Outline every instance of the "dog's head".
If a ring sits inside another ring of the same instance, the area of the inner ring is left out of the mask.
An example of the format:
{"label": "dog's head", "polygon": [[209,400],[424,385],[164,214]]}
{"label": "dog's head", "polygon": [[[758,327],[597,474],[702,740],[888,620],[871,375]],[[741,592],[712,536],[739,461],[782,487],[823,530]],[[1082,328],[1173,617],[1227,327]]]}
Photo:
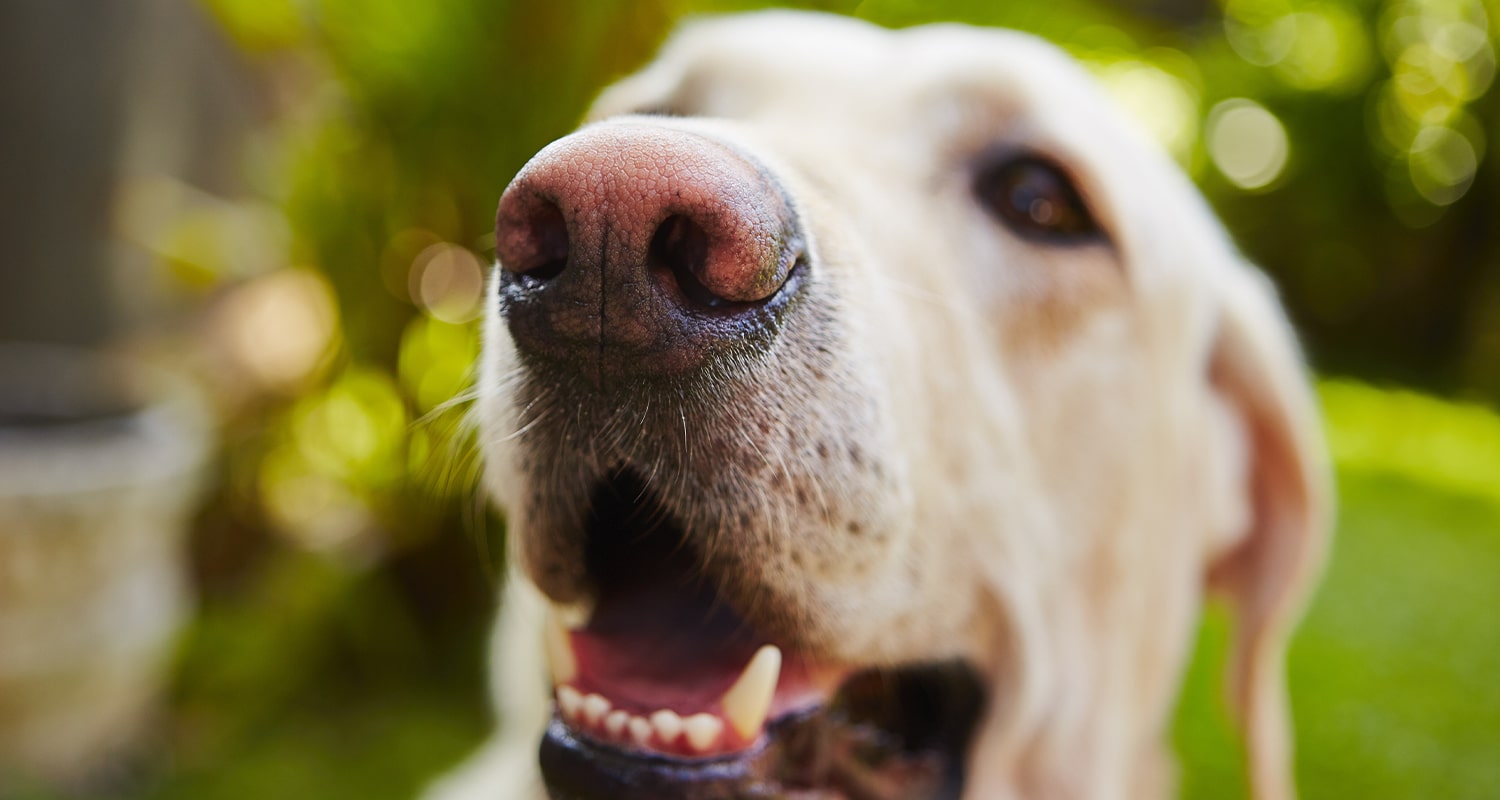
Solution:
{"label": "dog's head", "polygon": [[490,486],[507,511],[514,563],[556,606],[548,637],[560,705],[542,754],[556,797],[747,796],[798,788],[815,796],[935,796],[966,782],[975,797],[1036,790],[1083,796],[1162,779],[1148,764],[1165,727],[1206,588],[1225,587],[1240,614],[1235,686],[1257,783],[1268,796],[1287,787],[1280,670],[1286,630],[1322,550],[1324,476],[1313,408],[1294,343],[1265,281],[1240,259],[1190,183],[1162,153],[1139,140],[1083,70],[1054,48],[1024,35],[940,25],[892,33],[852,21],[786,12],[695,22],[671,40],[655,64],[604,93],[585,128],[538,153],[504,193],[498,214],[498,256],[478,405]]}

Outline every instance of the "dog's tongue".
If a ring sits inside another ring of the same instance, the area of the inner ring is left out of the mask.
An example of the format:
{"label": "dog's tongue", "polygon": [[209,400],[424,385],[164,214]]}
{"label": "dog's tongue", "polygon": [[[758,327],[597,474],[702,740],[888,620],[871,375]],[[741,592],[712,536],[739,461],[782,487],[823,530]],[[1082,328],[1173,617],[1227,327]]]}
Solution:
{"label": "dog's tongue", "polygon": [[578,666],[577,688],[585,692],[596,692],[613,700],[615,707],[646,714],[666,708],[684,715],[713,710],[724,693],[732,686],[762,642],[757,642],[736,616],[721,603],[711,607],[682,602],[684,594],[669,587],[640,588],[601,604],[586,629],[572,633],[571,639]]}
{"label": "dog's tongue", "polygon": [[571,664],[557,690],[562,717],[584,734],[603,740],[659,753],[700,757],[738,751],[757,743],[768,720],[825,703],[830,698],[846,671],[816,664],[767,641],[701,582],[685,578],[616,583],[601,599],[587,626],[564,637],[571,653],[553,659]]}
{"label": "dog's tongue", "polygon": [[[585,629],[572,632],[570,638],[578,668],[574,686],[584,693],[597,693],[611,700],[614,708],[646,715],[667,708],[685,717],[697,713],[721,714],[723,696],[736,684],[766,642],[709,589],[666,583],[647,587],[637,586],[603,601]],[[825,701],[842,671],[814,667],[794,653],[784,653],[770,711],[772,717]]]}

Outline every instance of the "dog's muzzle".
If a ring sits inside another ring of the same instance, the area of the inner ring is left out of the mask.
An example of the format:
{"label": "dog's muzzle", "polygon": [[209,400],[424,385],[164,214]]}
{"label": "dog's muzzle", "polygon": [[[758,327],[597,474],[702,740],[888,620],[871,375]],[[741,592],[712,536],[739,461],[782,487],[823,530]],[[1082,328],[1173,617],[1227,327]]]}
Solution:
{"label": "dog's muzzle", "polygon": [[[744,571],[722,558],[710,566],[709,543],[717,536],[733,536],[745,523],[709,512],[682,514],[683,483],[657,474],[718,470],[713,456],[673,464],[654,441],[715,452],[696,410],[731,397],[733,368],[772,355],[778,342],[795,342],[817,307],[815,261],[794,205],[776,176],[757,159],[725,141],[643,117],[588,127],[543,149],[506,189],[497,211],[498,302],[523,370],[521,408],[542,397],[555,417],[524,443],[534,504],[524,536],[553,544],[551,564],[539,567],[534,579],[559,566],[573,582],[537,580],[555,595],[584,594],[596,601],[583,620],[549,620],[547,647],[558,702],[539,757],[554,800],[725,800],[754,797],[950,799],[960,790],[962,755],[985,699],[970,669],[943,665],[897,670],[824,662],[763,605],[747,615],[746,592],[725,590]],[[628,428],[639,440],[633,447],[618,443]]]}

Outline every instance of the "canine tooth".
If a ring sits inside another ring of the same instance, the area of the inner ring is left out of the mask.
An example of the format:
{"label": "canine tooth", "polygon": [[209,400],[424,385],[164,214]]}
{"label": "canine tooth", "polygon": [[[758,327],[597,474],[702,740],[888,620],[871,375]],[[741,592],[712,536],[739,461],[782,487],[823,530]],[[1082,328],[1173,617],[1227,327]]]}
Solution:
{"label": "canine tooth", "polygon": [[724,695],[721,701],[725,717],[740,736],[747,740],[754,739],[764,724],[779,680],[782,662],[782,653],[776,646],[767,644],[757,651],[738,680]]}
{"label": "canine tooth", "polygon": [[705,713],[699,713],[687,718],[683,722],[683,731],[687,741],[693,749],[699,753],[705,753],[717,742],[723,731],[723,723],[718,717]]}
{"label": "canine tooth", "polygon": [[549,616],[544,632],[546,654],[554,685],[567,683],[576,679],[578,671],[577,662],[571,645],[569,636],[558,616],[554,614]]}
{"label": "canine tooth", "polygon": [[557,692],[558,705],[565,719],[571,722],[575,722],[579,720],[584,700],[582,694],[571,686],[564,685],[558,687]]}
{"label": "canine tooth", "polygon": [[637,745],[644,747],[649,745],[654,728],[651,722],[644,718],[637,716],[630,716],[627,727],[630,738]]}
{"label": "canine tooth", "polygon": [[610,701],[601,695],[594,693],[583,698],[582,705],[582,713],[585,720],[590,726],[599,726],[604,718],[612,709],[612,705]]}
{"label": "canine tooth", "polygon": [[681,734],[683,727],[683,722],[681,717],[673,711],[664,709],[653,713],[650,718],[651,723],[663,743],[671,743]]}

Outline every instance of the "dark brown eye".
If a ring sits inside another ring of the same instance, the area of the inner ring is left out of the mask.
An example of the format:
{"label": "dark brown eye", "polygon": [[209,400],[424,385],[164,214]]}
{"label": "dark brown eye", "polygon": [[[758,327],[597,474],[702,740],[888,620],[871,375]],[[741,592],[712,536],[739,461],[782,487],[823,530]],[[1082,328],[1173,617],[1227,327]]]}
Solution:
{"label": "dark brown eye", "polygon": [[1055,165],[1037,156],[1020,156],[1005,160],[983,170],[976,180],[975,191],[982,204],[1017,233],[1029,237],[1068,242],[1095,238],[1101,232],[1070,179]]}

